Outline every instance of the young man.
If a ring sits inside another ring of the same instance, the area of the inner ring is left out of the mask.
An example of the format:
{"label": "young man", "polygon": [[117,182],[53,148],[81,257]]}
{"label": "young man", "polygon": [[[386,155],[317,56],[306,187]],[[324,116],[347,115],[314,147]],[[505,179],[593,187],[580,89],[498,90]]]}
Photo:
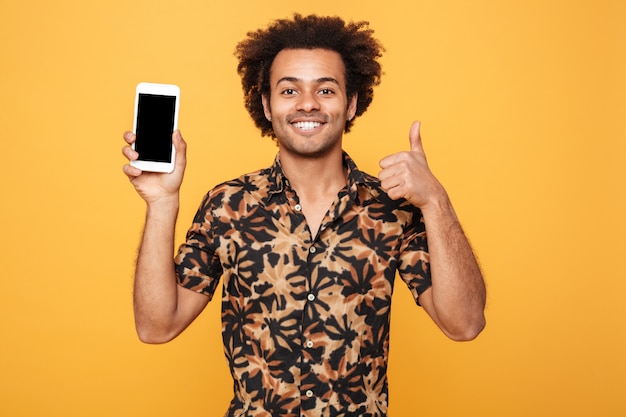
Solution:
{"label": "young man", "polygon": [[[342,136],[371,103],[373,87],[379,83],[381,46],[365,22],[347,24],[339,18],[295,15],[293,19],[273,22],[268,28],[252,33],[236,47],[246,106],[261,132],[276,139],[279,150],[273,166],[222,184],[208,192],[175,259],[171,259],[182,178],[185,167],[186,145],[179,131],[172,136],[177,151],[176,168],[170,175],[144,172],[125,164],[123,170],[147,205],[146,225],[137,262],[134,299],[137,332],[143,342],[160,343],[173,339],[195,319],[213,296],[220,278],[223,286],[222,313],[224,347],[234,381],[234,395],[227,416],[387,416],[387,366],[391,294],[396,274],[407,284],[414,296],[445,334],[456,340],[473,340],[484,327],[485,290],[481,272],[444,189],[429,170],[423,150],[417,121],[410,129],[410,149],[381,159],[378,179],[362,172],[342,149]],[[138,156],[128,145],[122,151],[130,161]],[[126,143],[133,144],[134,134],[125,132]]]}

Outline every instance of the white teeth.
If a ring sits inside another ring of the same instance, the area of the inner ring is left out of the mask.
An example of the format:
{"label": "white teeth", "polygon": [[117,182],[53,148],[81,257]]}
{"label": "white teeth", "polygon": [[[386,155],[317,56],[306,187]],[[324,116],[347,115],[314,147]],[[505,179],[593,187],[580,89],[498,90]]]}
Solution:
{"label": "white teeth", "polygon": [[319,122],[312,122],[307,121],[303,122],[299,122],[293,123],[294,126],[299,129],[304,130],[311,130],[315,128],[320,126],[322,124]]}

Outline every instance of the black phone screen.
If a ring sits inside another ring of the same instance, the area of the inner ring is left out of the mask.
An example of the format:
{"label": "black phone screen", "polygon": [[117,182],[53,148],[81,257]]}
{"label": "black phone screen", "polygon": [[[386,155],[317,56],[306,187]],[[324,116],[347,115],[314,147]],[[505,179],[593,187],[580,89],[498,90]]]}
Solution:
{"label": "black phone screen", "polygon": [[170,162],[172,150],[172,135],[174,128],[174,124],[176,97],[170,96],[139,93],[138,102],[135,149],[139,155],[138,159],[141,160],[155,162]]}

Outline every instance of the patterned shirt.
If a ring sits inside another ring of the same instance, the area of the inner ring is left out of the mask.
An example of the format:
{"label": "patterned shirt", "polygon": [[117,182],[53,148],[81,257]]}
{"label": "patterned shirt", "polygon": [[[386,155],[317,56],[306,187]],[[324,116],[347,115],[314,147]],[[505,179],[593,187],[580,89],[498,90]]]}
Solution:
{"label": "patterned shirt", "polygon": [[180,285],[212,297],[221,276],[223,289],[222,306],[222,333],[225,352],[234,383],[234,396],[226,416],[308,417],[313,416],[386,416],[388,403],[387,361],[388,357],[391,299],[396,272],[407,285],[415,299],[431,285],[425,227],[420,210],[404,200],[394,201],[382,190],[378,179],[358,170],[351,158],[343,153],[348,185],[341,190],[323,219],[317,236],[311,236],[297,196],[282,171],[278,154],[273,166],[221,184],[206,194],[176,258],[176,271]]}

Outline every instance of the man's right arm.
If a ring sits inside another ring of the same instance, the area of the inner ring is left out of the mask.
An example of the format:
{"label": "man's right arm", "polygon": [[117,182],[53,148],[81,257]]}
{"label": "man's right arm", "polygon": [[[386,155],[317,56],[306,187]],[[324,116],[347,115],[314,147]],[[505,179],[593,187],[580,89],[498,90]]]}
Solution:
{"label": "man's right arm", "polygon": [[[147,205],[145,226],[137,260],[134,285],[134,309],[136,329],[140,340],[147,343],[163,343],[173,339],[185,329],[200,313],[209,301],[207,296],[180,287],[177,283],[173,258],[175,228],[179,205],[179,192],[186,164],[186,145],[179,131],[173,133],[173,141],[177,151],[175,169],[171,174],[144,172],[127,164],[122,169]],[[131,147],[126,145],[121,152],[130,160],[137,159],[137,154]],[[127,131],[123,137],[130,146],[134,142],[136,136]]]}

